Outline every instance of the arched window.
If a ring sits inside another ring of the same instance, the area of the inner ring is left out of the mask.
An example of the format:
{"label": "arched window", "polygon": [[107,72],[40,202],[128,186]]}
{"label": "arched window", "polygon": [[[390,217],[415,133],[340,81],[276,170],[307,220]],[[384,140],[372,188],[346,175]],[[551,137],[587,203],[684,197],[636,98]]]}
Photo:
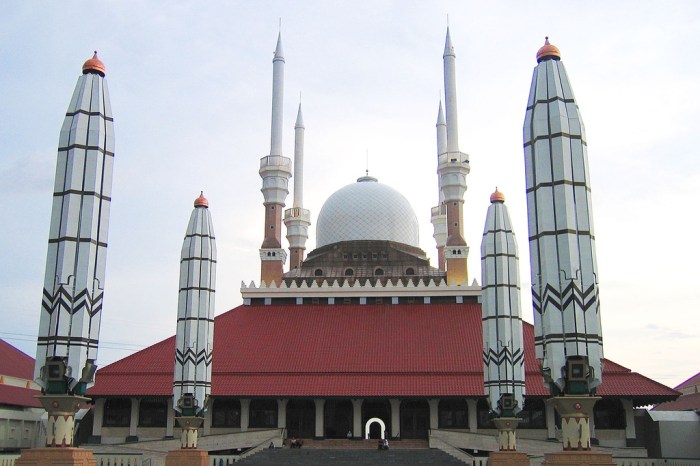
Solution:
{"label": "arched window", "polygon": [[131,409],[131,400],[128,398],[111,398],[106,401],[104,406],[103,423],[104,427],[130,427]]}
{"label": "arched window", "polygon": [[344,275],[347,276],[353,276],[354,274],[354,270],[352,268],[348,268],[347,270],[346,268]]}
{"label": "arched window", "polygon": [[316,268],[314,272],[314,276],[318,277],[323,276],[323,270],[319,268]]}
{"label": "arched window", "polygon": [[168,404],[166,399],[150,399],[146,398],[141,400],[139,404],[139,427],[165,427],[167,420],[167,412]]}
{"label": "arched window", "polygon": [[444,399],[439,401],[438,410],[438,427],[448,429],[465,429],[468,427],[467,420],[468,407],[465,399]]}
{"label": "arched window", "polygon": [[214,399],[212,410],[212,427],[240,427],[240,417],[241,409],[239,400],[235,399]]}
{"label": "arched window", "polygon": [[415,270],[412,268],[410,267],[406,269],[405,274],[408,275],[415,275]]}
{"label": "arched window", "polygon": [[605,398],[596,402],[594,409],[594,421],[596,429],[625,429],[626,425],[626,421],[624,409],[621,402],[616,399],[605,399]]}
{"label": "arched window", "polygon": [[383,269],[378,267],[374,271],[374,275],[377,276],[383,276],[384,274],[384,273]]}
{"label": "arched window", "polygon": [[255,400],[252,400],[250,404],[249,427],[254,428],[272,428],[277,427],[277,410],[278,406],[275,399],[259,399]]}

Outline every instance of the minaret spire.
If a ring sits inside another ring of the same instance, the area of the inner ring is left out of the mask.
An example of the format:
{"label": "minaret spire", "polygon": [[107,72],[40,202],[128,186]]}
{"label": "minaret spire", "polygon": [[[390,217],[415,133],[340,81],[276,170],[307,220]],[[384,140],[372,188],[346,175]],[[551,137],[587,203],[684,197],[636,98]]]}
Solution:
{"label": "minaret spire", "polygon": [[34,376],[44,395],[40,400],[48,412],[47,447],[72,447],[75,406],[88,400],[82,396],[92,384],[96,365],[105,276],[114,155],[114,137],[113,120],[104,65],[95,52],[94,56],[84,63],[60,132],[46,266],[39,326],[35,371]]}
{"label": "minaret spire", "polygon": [[303,167],[304,145],[304,133],[305,129],[303,120],[301,103],[300,101],[295,126],[294,178],[294,193],[293,208],[285,210],[284,217],[284,222],[287,229],[287,234],[286,236],[290,246],[290,271],[300,268],[304,258],[305,245],[308,238],[308,229],[310,225],[310,214],[309,210],[303,208]]}
{"label": "minaret spire", "polygon": [[[555,406],[561,416],[565,450],[590,450],[589,417],[596,399],[592,395],[602,380],[602,363],[603,353],[596,254],[586,137],[582,119],[558,49],[547,40],[537,53],[538,63],[534,70],[524,124],[524,147],[529,236],[536,355],[541,361],[545,385],[555,397]],[[575,403],[578,407],[574,412],[571,408]]]}
{"label": "minaret spire", "polygon": [[[440,176],[438,176],[438,206],[431,208],[431,221],[434,231],[433,236],[436,242],[436,246],[438,253],[438,269],[442,271],[446,271],[445,256],[445,248],[447,237],[447,226],[446,207],[442,190]],[[440,100],[436,126],[437,148],[437,153],[438,165],[441,154],[445,154],[447,150],[447,141],[446,126],[442,104],[442,100]]]}
{"label": "minaret spire", "polygon": [[182,429],[181,449],[193,449],[197,447],[198,428],[202,425],[208,406],[211,389],[215,304],[215,289],[217,254],[214,232],[208,202],[202,193],[194,202],[194,208],[191,214],[181,252],[175,359],[174,370],[173,395],[174,408],[179,425]]}
{"label": "minaret spire", "polygon": [[445,253],[448,285],[468,284],[467,258],[469,249],[463,235],[463,216],[464,194],[467,188],[466,177],[470,170],[468,155],[459,151],[458,138],[457,109],[455,66],[455,54],[448,26],[443,58],[444,66],[446,132],[447,148],[446,152],[439,155],[438,169],[441,189],[446,210],[447,222],[447,235]]}
{"label": "minaret spire", "polygon": [[282,278],[284,264],[286,260],[286,252],[281,246],[281,235],[282,213],[288,193],[288,182],[292,174],[291,159],[282,155],[283,92],[285,60],[283,54],[280,30],[273,60],[272,114],[271,135],[271,144],[270,155],[261,158],[259,173],[263,181],[262,192],[264,197],[265,215],[265,223],[264,240],[260,249],[261,267],[261,281],[268,285],[273,283],[280,285]]}

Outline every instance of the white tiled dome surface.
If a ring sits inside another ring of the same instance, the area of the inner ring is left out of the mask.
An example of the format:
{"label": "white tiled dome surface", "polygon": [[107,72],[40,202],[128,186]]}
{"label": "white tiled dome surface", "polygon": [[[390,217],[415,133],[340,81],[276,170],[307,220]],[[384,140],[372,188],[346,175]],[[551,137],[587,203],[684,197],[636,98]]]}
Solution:
{"label": "white tiled dome surface", "polygon": [[407,199],[397,191],[390,187],[377,182],[373,177],[362,177],[356,183],[345,186],[330,196],[324,204],[318,216],[316,233],[317,241],[316,248],[342,241],[361,240],[388,240],[419,247],[419,229],[416,215]]}

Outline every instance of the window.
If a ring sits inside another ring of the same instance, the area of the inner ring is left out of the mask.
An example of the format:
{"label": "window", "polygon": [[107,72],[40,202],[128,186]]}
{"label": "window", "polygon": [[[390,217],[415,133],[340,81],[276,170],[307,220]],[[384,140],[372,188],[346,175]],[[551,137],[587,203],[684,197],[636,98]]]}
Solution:
{"label": "window", "polygon": [[318,277],[323,276],[323,270],[319,268],[314,270],[314,276]]}
{"label": "window", "polygon": [[384,272],[382,268],[376,268],[374,271],[374,275],[377,276],[383,276],[384,274]]}
{"label": "window", "polygon": [[544,400],[535,398],[526,398],[524,404],[522,411],[517,416],[522,418],[522,420],[518,427],[528,429],[542,429],[546,428],[546,420]]}
{"label": "window", "polygon": [[594,407],[594,423],[596,429],[625,429],[626,425],[626,421],[624,409],[620,401],[612,399],[602,399],[597,402]]}
{"label": "window", "polygon": [[352,268],[349,268],[345,270],[344,275],[347,276],[353,276],[354,274],[354,272]]}
{"label": "window", "polygon": [[277,402],[273,399],[261,399],[259,400],[252,400],[250,404],[250,427],[255,428],[273,428],[277,427]]}
{"label": "window", "polygon": [[139,427],[165,427],[167,422],[168,404],[167,400],[163,399],[150,399],[146,398],[141,400],[139,404]]}
{"label": "window", "polygon": [[465,429],[468,427],[467,414],[468,410],[466,401],[458,399],[453,400],[449,399],[445,400],[440,400],[438,407],[438,427],[441,428]]}
{"label": "window", "polygon": [[111,398],[106,401],[104,406],[103,425],[105,427],[130,427],[131,411],[131,400],[127,398]]}
{"label": "window", "polygon": [[486,399],[482,398],[477,401],[477,428],[493,428],[494,426],[491,420],[490,414],[490,410]]}
{"label": "window", "polygon": [[415,275],[415,270],[412,268],[410,267],[406,269],[405,274],[408,275]]}
{"label": "window", "polygon": [[233,399],[214,399],[212,410],[212,427],[240,427],[240,415],[241,409],[239,400]]}

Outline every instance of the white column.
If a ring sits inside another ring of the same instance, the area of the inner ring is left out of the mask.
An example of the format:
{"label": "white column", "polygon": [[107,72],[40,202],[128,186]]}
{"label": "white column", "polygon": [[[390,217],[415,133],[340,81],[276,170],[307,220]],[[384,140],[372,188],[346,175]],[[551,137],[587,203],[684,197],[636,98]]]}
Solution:
{"label": "white column", "polygon": [[286,428],[286,411],[288,399],[277,399],[278,409],[278,428]]}
{"label": "white column", "polygon": [[634,409],[633,404],[631,399],[619,399],[625,411],[625,418],[626,424],[625,433],[627,441],[631,440],[636,439],[636,429],[634,419]]}
{"label": "white column", "polygon": [[467,399],[468,413],[468,425],[469,431],[473,433],[477,431],[477,399]]}
{"label": "white column", "polygon": [[166,438],[173,438],[174,436],[175,415],[175,411],[172,407],[172,405],[169,401],[168,408],[166,424],[166,435],[165,433]]}
{"label": "white column", "polygon": [[438,429],[438,417],[439,399],[428,399],[429,409],[429,423],[430,429]]}
{"label": "white column", "polygon": [[362,438],[363,434],[362,429],[362,407],[363,399],[352,399],[353,409],[353,438]]}
{"label": "white column", "polygon": [[555,410],[553,404],[549,402],[545,402],[545,411],[547,431],[547,439],[556,439],[556,423]]}
{"label": "white column", "polygon": [[399,438],[400,434],[400,409],[401,399],[390,399],[391,413],[391,438]]}
{"label": "white column", "polygon": [[325,399],[314,399],[315,407],[315,438],[320,439],[324,437],[324,415]]}
{"label": "white column", "polygon": [[140,398],[131,398],[131,411],[129,432],[129,436],[133,437],[137,436],[137,430],[139,418],[139,410]]}
{"label": "white column", "polygon": [[101,433],[104,415],[104,406],[107,399],[101,398],[95,399],[94,415],[93,428],[92,435],[96,437],[100,437]]}
{"label": "white column", "polygon": [[250,399],[240,399],[241,411],[241,432],[245,432],[248,430],[249,424]]}

